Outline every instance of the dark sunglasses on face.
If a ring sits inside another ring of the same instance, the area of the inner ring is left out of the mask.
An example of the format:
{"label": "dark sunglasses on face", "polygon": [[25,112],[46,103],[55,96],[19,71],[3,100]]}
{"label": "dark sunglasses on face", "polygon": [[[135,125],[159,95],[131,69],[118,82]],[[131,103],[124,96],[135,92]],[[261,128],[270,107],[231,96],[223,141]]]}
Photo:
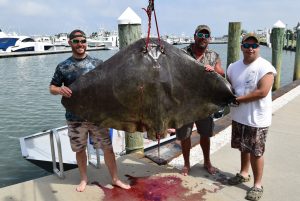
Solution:
{"label": "dark sunglasses on face", "polygon": [[76,39],[72,39],[74,40],[71,40],[73,44],[79,44],[77,43],[85,44],[87,42],[86,39],[80,40]]}
{"label": "dark sunglasses on face", "polygon": [[254,43],[254,44],[245,43],[241,45],[244,47],[242,48],[249,49],[251,47],[253,49],[255,49],[259,47],[259,44]]}
{"label": "dark sunglasses on face", "polygon": [[207,34],[199,32],[200,33],[195,34],[198,36],[196,37],[202,38],[206,38],[207,40],[210,36],[211,35]]}

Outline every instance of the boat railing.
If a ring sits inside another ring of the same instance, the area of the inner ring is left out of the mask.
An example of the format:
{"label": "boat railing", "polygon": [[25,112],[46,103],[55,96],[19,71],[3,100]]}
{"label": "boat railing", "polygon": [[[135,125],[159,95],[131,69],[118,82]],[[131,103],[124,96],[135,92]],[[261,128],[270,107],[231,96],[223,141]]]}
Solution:
{"label": "boat railing", "polygon": [[[50,129],[50,135],[51,151],[53,167],[53,171],[59,178],[63,179],[64,177],[63,159],[62,158],[61,142],[60,139],[59,134],[56,129],[52,129],[51,131]],[[52,136],[55,136],[57,146],[57,150],[59,162],[59,169],[57,168],[56,161],[56,157],[54,143],[54,137]]]}
{"label": "boat railing", "polygon": [[[56,129],[51,129],[50,132],[50,138],[51,152],[53,167],[53,171],[59,178],[63,179],[65,176],[64,177],[63,159],[62,155],[61,142],[58,130]],[[88,146],[87,150],[88,159],[88,163],[98,169],[101,167],[100,158],[100,153],[99,149],[96,149],[95,152],[96,160],[96,164],[94,161],[92,155],[91,150]],[[57,167],[56,160],[56,155],[55,148],[54,137],[52,136],[55,136],[56,143],[57,149],[58,160],[59,164],[59,168]],[[90,144],[87,145],[89,146]]]}
{"label": "boat railing", "polygon": [[99,149],[93,149],[94,150],[95,150],[96,162],[97,163],[92,162],[94,161],[92,157],[91,149],[92,145],[89,143],[88,142],[87,153],[88,159],[88,163],[98,169],[101,167],[100,158],[100,151]]}

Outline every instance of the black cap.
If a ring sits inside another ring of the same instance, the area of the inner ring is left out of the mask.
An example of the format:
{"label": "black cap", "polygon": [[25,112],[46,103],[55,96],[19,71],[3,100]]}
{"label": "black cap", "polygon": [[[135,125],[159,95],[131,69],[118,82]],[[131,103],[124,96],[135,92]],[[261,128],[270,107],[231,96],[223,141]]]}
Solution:
{"label": "black cap", "polygon": [[69,35],[69,39],[72,40],[74,38],[78,37],[82,37],[86,38],[86,35],[82,30],[76,29],[72,31]]}

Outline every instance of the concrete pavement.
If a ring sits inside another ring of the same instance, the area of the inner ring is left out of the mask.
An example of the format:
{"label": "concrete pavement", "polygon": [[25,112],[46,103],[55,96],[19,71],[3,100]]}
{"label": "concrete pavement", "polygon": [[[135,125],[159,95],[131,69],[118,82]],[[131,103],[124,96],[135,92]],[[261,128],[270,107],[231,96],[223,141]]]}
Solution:
{"label": "concrete pavement", "polygon": [[[273,122],[268,134],[266,146],[265,159],[265,165],[263,178],[264,194],[260,201],[293,201],[300,200],[300,192],[299,188],[300,184],[300,176],[299,172],[300,164],[300,112],[300,96],[297,96],[296,98],[278,110],[273,115]],[[228,144],[212,155],[212,160],[216,166],[220,169],[221,173],[220,174],[229,177],[240,171],[240,151],[230,148],[230,144]],[[218,193],[208,195],[207,200],[211,201],[215,200],[226,201],[245,200],[244,198],[247,190],[253,186],[253,176],[251,171],[252,181],[236,186],[226,186]],[[200,177],[207,176],[203,171],[199,171],[199,163],[192,168],[191,175]],[[209,176],[208,179],[213,181],[215,177]]]}

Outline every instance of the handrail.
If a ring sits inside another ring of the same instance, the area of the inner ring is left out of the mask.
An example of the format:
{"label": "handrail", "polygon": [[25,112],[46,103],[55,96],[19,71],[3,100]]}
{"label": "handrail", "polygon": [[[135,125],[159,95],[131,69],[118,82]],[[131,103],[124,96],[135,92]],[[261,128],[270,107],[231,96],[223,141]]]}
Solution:
{"label": "handrail", "polygon": [[[50,137],[51,151],[53,167],[53,172],[61,179],[65,178],[64,177],[64,173],[63,162],[62,156],[61,143],[59,135],[56,129],[51,129],[50,132]],[[55,153],[54,142],[53,135],[55,135],[55,137],[57,144],[57,149],[59,161],[59,169],[57,168],[56,163],[56,157]]]}

